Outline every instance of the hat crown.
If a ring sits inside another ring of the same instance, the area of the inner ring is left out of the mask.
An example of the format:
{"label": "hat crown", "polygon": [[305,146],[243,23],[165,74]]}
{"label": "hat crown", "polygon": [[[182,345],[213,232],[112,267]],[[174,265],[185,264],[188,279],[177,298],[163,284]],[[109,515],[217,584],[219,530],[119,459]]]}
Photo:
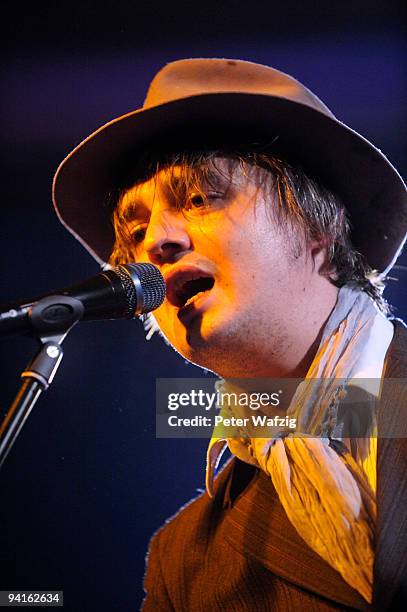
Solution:
{"label": "hat crown", "polygon": [[164,103],[192,96],[219,93],[241,93],[257,95],[261,94],[279,97],[309,106],[335,119],[333,114],[320,99],[293,77],[273,68],[252,62],[230,59],[198,59],[179,60],[168,64],[158,72],[150,85],[143,107],[145,109],[160,105]]}

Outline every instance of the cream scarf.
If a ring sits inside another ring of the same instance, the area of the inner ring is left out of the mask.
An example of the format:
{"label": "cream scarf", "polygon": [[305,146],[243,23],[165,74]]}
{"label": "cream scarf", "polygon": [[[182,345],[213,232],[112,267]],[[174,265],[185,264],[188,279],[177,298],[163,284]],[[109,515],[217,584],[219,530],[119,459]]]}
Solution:
{"label": "cream scarf", "polygon": [[[373,337],[385,338],[382,362],[392,335],[392,325],[378,310],[372,300],[364,293],[348,285],[341,288],[336,306],[326,324],[318,351],[304,381],[298,386],[286,414],[297,419],[296,430],[274,432],[265,438],[254,437],[251,427],[241,428],[235,438],[218,438],[215,431],[208,447],[207,460],[207,488],[209,495],[213,496],[213,478],[215,469],[226,446],[240,459],[260,468],[270,476],[289,519],[306,543],[343,576],[345,581],[354,588],[370,603],[372,596],[372,586],[376,509],[375,494],[377,422],[374,408],[368,414],[367,432],[364,438],[345,439],[340,436],[343,424],[337,407],[352,386],[370,386],[369,393],[379,396],[381,369],[375,373],[376,378],[367,379],[374,369],[369,365]],[[223,415],[241,417],[247,408],[231,406],[220,409]],[[237,389],[227,381],[220,381],[217,385],[218,391]]]}

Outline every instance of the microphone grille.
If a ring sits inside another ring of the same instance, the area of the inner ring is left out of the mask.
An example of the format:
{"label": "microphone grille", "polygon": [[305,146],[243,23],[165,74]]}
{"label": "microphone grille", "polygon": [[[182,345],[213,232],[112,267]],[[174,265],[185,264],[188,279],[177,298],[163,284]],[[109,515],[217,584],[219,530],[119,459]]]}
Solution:
{"label": "microphone grille", "polygon": [[[118,266],[115,270],[120,277],[127,293],[129,315],[132,316],[149,312],[157,308],[163,303],[166,293],[166,289],[165,282],[161,273],[157,267],[152,264],[145,263],[143,264],[129,264]],[[142,304],[137,304],[137,294],[135,286],[138,280],[141,286],[142,300]]]}

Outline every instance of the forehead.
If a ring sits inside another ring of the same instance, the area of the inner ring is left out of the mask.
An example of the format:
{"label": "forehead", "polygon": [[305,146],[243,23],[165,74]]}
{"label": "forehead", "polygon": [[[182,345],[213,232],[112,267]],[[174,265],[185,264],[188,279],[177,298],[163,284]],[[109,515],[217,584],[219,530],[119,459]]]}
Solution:
{"label": "forehead", "polygon": [[156,194],[168,196],[171,192],[178,191],[186,183],[185,176],[185,171],[183,167],[179,165],[175,165],[159,169],[148,178],[140,179],[136,179],[131,186],[122,190],[118,204],[125,206],[135,199],[143,201],[147,198],[149,199],[154,198]]}

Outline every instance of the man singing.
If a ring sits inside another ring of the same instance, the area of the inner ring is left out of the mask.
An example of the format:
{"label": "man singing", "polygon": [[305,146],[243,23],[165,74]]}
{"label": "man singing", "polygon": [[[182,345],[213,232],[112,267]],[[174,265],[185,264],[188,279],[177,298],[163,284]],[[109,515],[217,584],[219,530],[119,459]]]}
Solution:
{"label": "man singing", "polygon": [[[327,107],[297,80],[272,68],[238,60],[190,59],[167,64],[153,79],[143,108],[109,122],[84,141],[61,163],[54,181],[54,202],[61,220],[100,263],[150,262],[159,267],[167,283],[167,297],[148,322],[186,359],[219,375],[219,389],[248,389],[249,379],[303,379],[283,410],[296,419],[296,432],[283,430],[259,437],[243,426],[235,437],[214,435],[208,447],[207,491],[179,512],[151,539],[143,610],[220,611],[394,609],[406,593],[406,440],[380,433],[394,431],[394,423],[402,417],[403,402],[398,385],[383,387],[383,381],[407,377],[407,332],[402,322],[388,320],[386,304],[382,297],[383,279],[401,250],[407,231],[407,203],[404,183],[389,161],[370,142],[337,120]],[[381,400],[377,419],[369,416],[364,437],[346,437],[343,402],[354,380],[378,380],[373,395]],[[234,457],[214,480],[214,467],[227,444]],[[240,407],[231,406],[228,414],[237,416]]]}

